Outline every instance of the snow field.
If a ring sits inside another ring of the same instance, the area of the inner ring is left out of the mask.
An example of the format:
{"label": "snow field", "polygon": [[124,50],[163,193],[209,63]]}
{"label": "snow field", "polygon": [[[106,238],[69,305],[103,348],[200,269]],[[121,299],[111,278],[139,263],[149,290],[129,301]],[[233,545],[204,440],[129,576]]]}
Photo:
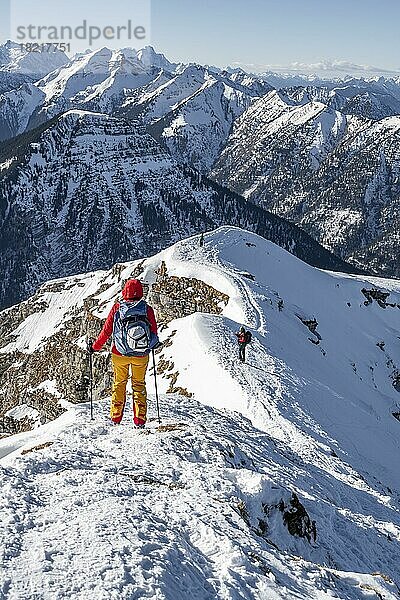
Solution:
{"label": "snow field", "polygon": [[[266,434],[253,428],[249,421],[240,416],[217,411],[191,400],[175,396],[162,396],[164,423],[176,424],[176,430],[160,433],[154,424],[145,433],[133,430],[128,414],[120,427],[109,425],[103,405],[96,406],[96,422],[91,424],[87,407],[74,408],[76,422],[58,433],[52,446],[23,455],[7,457],[1,468],[1,498],[3,519],[0,593],[7,599],[34,598],[111,598],[209,599],[216,598],[332,598],[326,590],[332,587],[339,598],[365,598],[361,585],[369,584],[389,599],[395,598],[395,587],[379,576],[342,573],[332,568],[310,563],[300,557],[278,549],[265,537],[256,533],[257,521],[262,515],[261,501],[273,503],[290,493],[274,483],[268,474],[264,458],[273,450],[274,443]],[[294,544],[276,514],[271,533],[279,538],[281,544]],[[299,539],[295,544],[300,551],[309,543]],[[42,441],[49,441],[53,436],[43,433]],[[243,515],[243,503],[251,525]]]}

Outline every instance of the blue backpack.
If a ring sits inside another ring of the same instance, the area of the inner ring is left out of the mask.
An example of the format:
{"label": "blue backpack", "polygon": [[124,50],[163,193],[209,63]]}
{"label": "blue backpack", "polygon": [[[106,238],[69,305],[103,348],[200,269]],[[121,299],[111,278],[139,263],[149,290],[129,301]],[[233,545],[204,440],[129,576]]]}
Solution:
{"label": "blue backpack", "polygon": [[150,324],[147,315],[147,304],[143,299],[138,302],[127,302],[121,301],[119,309],[114,316],[113,333],[114,344],[119,353],[124,356],[141,356],[149,354],[154,344],[155,335],[151,331]]}

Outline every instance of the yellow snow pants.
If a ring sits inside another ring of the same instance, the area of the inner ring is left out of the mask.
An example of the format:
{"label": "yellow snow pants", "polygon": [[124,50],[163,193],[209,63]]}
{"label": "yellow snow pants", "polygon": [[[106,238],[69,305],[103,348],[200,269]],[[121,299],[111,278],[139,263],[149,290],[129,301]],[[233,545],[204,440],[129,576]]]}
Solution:
{"label": "yellow snow pants", "polygon": [[111,408],[110,415],[112,420],[117,423],[121,422],[126,400],[126,388],[131,368],[131,378],[133,394],[133,414],[135,424],[140,425],[146,423],[147,409],[147,396],[145,382],[145,378],[149,360],[149,356],[137,357],[129,357],[112,354],[113,382]]}

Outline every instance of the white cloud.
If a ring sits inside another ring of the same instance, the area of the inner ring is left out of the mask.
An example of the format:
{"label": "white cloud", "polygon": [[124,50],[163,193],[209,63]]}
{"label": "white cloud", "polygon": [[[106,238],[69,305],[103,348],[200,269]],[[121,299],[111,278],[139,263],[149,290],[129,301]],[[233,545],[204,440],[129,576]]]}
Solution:
{"label": "white cloud", "polygon": [[392,70],[382,68],[370,65],[360,65],[349,61],[339,60],[324,60],[314,63],[294,62],[287,65],[257,64],[246,64],[238,62],[233,63],[233,66],[260,73],[269,71],[277,73],[300,74],[308,75],[312,74],[324,76],[331,75],[336,75],[340,76],[347,75],[368,75],[372,76],[376,75],[393,76],[400,75],[400,69]]}

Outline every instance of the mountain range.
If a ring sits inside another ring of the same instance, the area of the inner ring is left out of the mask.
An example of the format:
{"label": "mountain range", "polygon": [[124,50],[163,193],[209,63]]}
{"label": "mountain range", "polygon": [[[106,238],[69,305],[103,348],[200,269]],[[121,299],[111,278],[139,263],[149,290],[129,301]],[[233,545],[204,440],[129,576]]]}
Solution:
{"label": "mountain range", "polygon": [[218,185],[191,167],[181,165],[144,130],[133,128],[131,121],[90,112],[72,110],[54,118],[40,127],[4,144],[0,152],[0,165],[5,165],[0,182],[0,210],[1,240],[0,271],[2,275],[0,287],[0,306],[8,306],[31,294],[41,282],[58,277],[108,267],[114,263],[151,254],[185,236],[210,229],[222,223],[246,227],[275,241],[310,263],[330,269],[349,271],[351,267],[327,251],[296,226]]}
{"label": "mountain range", "polygon": [[[396,600],[400,589],[400,480],[398,468],[400,417],[400,283],[391,277],[400,276],[400,81],[395,78],[321,80],[173,62],[152,48],[90,51],[70,58],[60,53],[29,53],[10,41],[0,48],[0,544],[0,596],[6,600],[21,598],[157,598],[168,600],[250,599],[358,600],[373,597]],[[112,379],[107,351],[88,356],[88,340],[96,337],[127,279],[141,278],[146,299],[155,310],[162,344],[148,373],[149,417],[145,430],[134,430],[128,401],[122,426],[111,425],[107,415]],[[253,334],[244,365],[238,361],[237,332],[242,325]],[[87,401],[93,391],[94,421]]]}
{"label": "mountain range", "polygon": [[289,99],[287,92],[272,91],[253,104],[249,110],[237,120],[225,147],[213,168],[211,176],[247,198],[298,224],[326,247],[355,265],[369,265],[375,272],[395,276],[400,276],[399,249],[400,148],[400,115],[371,120],[352,114],[345,114],[317,100]]}
{"label": "mountain range", "polygon": [[281,76],[280,84],[269,75],[250,74],[243,71],[172,62],[152,48],[111,50],[104,48],[72,57],[27,53],[11,42],[0,48],[1,74],[19,76],[12,88],[0,93],[0,168],[1,271],[3,276],[0,306],[21,300],[45,279],[101,267],[158,250],[182,236],[222,224],[243,225],[278,242],[315,266],[348,271],[365,271],[392,276],[399,276],[399,125],[400,83],[398,78],[350,79],[331,81],[305,78],[304,84]]}

